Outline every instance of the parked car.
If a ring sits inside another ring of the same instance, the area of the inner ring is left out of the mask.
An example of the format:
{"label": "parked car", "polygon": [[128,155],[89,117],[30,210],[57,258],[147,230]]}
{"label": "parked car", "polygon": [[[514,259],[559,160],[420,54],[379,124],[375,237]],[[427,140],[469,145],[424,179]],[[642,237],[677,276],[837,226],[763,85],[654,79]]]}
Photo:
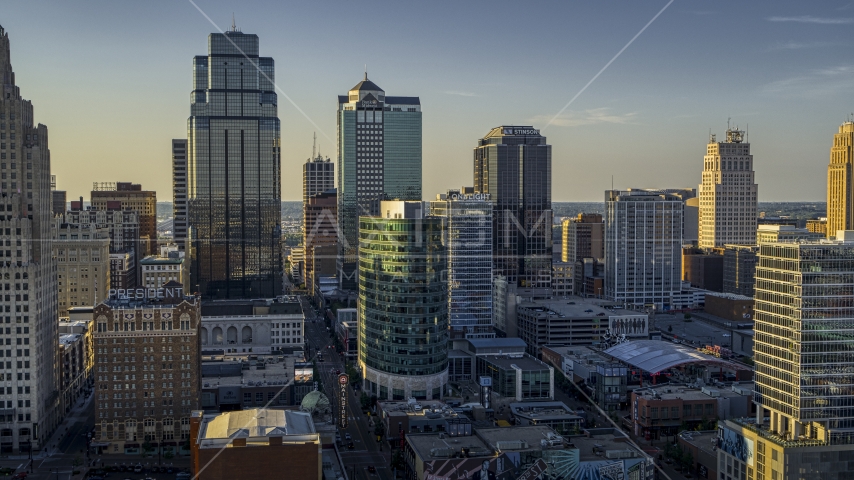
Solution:
{"label": "parked car", "polygon": [[353,450],[355,447],[353,442],[351,441],[347,444],[347,448],[350,450]]}
{"label": "parked car", "polygon": [[353,440],[352,439],[351,435],[349,433],[345,433],[345,439],[349,441]]}

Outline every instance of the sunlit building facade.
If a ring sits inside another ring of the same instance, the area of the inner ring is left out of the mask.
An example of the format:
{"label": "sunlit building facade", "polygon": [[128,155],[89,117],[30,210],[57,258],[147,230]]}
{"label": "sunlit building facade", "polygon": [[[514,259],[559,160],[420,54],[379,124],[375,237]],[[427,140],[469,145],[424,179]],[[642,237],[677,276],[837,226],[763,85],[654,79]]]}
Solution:
{"label": "sunlit building facade", "polygon": [[438,217],[423,217],[422,202],[382,201],[383,217],[360,216],[359,283],[359,364],[363,377],[365,390],[384,400],[402,400],[412,397],[419,399],[434,399],[442,397],[442,388],[448,380],[448,288],[442,277],[447,265],[442,238],[442,219]]}
{"label": "sunlit building facade", "polygon": [[281,226],[280,122],[277,116],[277,97],[274,84],[274,60],[269,57],[259,57],[259,36],[233,30],[222,33],[213,33],[208,36],[208,56],[195,56],[193,63],[194,68],[191,115],[188,121],[187,182],[189,236],[192,240],[191,265],[191,290],[200,292],[204,298],[249,298],[272,297],[282,293]]}

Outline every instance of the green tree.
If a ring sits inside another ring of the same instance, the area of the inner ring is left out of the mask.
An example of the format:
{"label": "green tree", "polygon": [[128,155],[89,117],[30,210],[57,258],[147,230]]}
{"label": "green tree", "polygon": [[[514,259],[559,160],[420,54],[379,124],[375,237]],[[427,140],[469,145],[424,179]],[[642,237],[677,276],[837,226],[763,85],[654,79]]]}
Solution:
{"label": "green tree", "polygon": [[144,456],[145,456],[149,454],[154,450],[154,448],[149,441],[150,440],[145,440],[143,444],[142,443],[142,448]]}
{"label": "green tree", "polygon": [[694,460],[692,452],[686,449],[682,456],[682,464],[688,471],[692,471],[694,466]]}
{"label": "green tree", "polygon": [[690,320],[692,317],[690,313],[685,313],[684,315],[684,319],[686,320]]}
{"label": "green tree", "polygon": [[370,399],[366,392],[363,391],[360,396],[360,402],[362,409],[366,409],[368,408],[370,403]]}
{"label": "green tree", "polygon": [[397,469],[402,470],[404,466],[403,461],[403,457],[402,452],[399,448],[394,454],[391,461],[392,467]]}

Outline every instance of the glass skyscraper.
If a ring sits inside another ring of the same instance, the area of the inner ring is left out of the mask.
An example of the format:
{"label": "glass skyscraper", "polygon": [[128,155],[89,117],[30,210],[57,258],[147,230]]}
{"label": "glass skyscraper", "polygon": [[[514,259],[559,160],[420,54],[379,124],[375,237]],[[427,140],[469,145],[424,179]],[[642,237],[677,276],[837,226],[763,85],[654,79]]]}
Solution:
{"label": "glass skyscraper", "polygon": [[382,89],[367,78],[365,73],[365,79],[352,88],[346,96],[338,96],[337,127],[338,169],[339,233],[341,240],[338,270],[342,288],[356,290],[357,274],[356,261],[358,253],[358,218],[363,215],[378,216],[379,201],[386,199],[421,201],[422,191],[422,119],[419,97],[387,97]]}
{"label": "glass skyscraper", "polygon": [[442,276],[447,267],[446,252],[442,242],[442,219],[438,217],[423,217],[422,202],[384,201],[380,205],[382,216],[363,216],[359,218],[359,362],[366,390],[385,400],[401,400],[413,397],[420,399],[433,399],[442,397],[442,387],[448,380],[448,290]]}
{"label": "glass skyscraper", "polygon": [[546,138],[531,126],[501,126],[492,129],[484,138],[478,140],[478,144],[474,151],[474,189],[476,193],[489,194],[493,205],[493,259],[496,275],[505,276],[511,283],[530,288],[550,288],[552,268],[552,231],[553,215],[551,201],[551,146],[546,143]]}
{"label": "glass skyscraper", "polygon": [[492,313],[492,207],[488,194],[474,194],[471,186],[457,190],[449,190],[447,194],[438,194],[436,200],[430,202],[430,215],[442,218],[443,224],[442,236],[447,255],[448,311],[452,338],[472,337],[479,338],[494,336]]}
{"label": "glass skyscraper", "polygon": [[208,38],[208,56],[195,56],[191,112],[188,122],[188,221],[190,229],[192,267],[191,288],[208,298],[253,298],[274,296],[281,293],[282,267],[280,247],[281,195],[280,146],[280,124],[277,114],[277,97],[274,84],[274,62],[272,58],[259,56],[259,37],[233,30],[227,32],[210,34]]}

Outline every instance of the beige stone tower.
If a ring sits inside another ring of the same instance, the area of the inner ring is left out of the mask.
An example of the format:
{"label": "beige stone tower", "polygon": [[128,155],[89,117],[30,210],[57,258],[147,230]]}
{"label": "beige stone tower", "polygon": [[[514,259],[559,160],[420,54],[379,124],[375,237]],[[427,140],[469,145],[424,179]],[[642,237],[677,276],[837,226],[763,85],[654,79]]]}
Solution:
{"label": "beige stone tower", "polygon": [[854,122],[847,121],[839,127],[838,133],[834,135],[833,145],[831,149],[828,171],[827,206],[827,226],[826,230],[828,237],[835,236],[838,230],[854,230],[854,170]]}
{"label": "beige stone tower", "polygon": [[736,129],[727,129],[725,142],[716,141],[715,134],[711,136],[704,159],[704,167],[699,192],[699,247],[705,249],[721,247],[727,244],[755,244],[757,223],[757,199],[758,187],[754,180],[753,157],[743,131]]}

